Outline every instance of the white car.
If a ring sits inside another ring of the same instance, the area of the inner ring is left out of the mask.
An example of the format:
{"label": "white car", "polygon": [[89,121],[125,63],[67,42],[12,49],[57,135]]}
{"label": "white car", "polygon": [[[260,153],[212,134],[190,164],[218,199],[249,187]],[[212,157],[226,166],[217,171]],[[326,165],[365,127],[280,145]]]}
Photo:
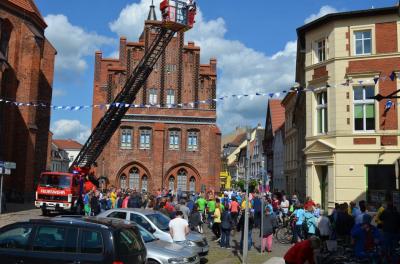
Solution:
{"label": "white car", "polygon": [[[169,223],[171,219],[163,214],[157,211],[149,209],[118,208],[120,209],[113,209],[103,212],[98,215],[100,217],[109,217],[123,219],[128,220],[140,225],[153,234],[154,236],[163,241],[169,242],[173,242],[172,238],[169,232]],[[187,241],[186,246],[189,247],[201,257],[205,257],[208,253],[209,247],[207,240],[203,235],[191,231],[187,237]]]}

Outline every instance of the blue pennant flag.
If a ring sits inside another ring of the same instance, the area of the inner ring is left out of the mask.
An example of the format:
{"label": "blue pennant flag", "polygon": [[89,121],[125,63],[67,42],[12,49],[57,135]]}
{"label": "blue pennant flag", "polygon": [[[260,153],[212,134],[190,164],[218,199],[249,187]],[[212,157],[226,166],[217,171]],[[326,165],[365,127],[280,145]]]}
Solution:
{"label": "blue pennant flag", "polygon": [[378,80],[379,82],[379,77],[376,77],[373,79],[375,84],[377,84]]}
{"label": "blue pennant flag", "polygon": [[393,106],[393,102],[390,100],[388,100],[385,105],[385,111],[387,111]]}
{"label": "blue pennant flag", "polygon": [[396,73],[393,71],[389,77],[391,80],[392,81],[394,81],[396,77]]}
{"label": "blue pennant flag", "polygon": [[270,93],[268,94],[271,99],[274,95],[274,93]]}
{"label": "blue pennant flag", "polygon": [[263,95],[257,92],[256,95],[256,96],[260,96]]}

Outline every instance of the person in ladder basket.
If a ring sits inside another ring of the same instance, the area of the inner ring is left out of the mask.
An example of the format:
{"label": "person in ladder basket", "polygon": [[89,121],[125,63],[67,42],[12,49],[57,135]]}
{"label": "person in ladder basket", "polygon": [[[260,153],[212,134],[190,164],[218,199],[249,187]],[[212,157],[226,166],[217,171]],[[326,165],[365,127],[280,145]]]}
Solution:
{"label": "person in ladder basket", "polygon": [[195,17],[197,12],[197,8],[196,1],[194,0],[190,0],[187,2],[188,14],[188,25],[192,27],[195,22]]}

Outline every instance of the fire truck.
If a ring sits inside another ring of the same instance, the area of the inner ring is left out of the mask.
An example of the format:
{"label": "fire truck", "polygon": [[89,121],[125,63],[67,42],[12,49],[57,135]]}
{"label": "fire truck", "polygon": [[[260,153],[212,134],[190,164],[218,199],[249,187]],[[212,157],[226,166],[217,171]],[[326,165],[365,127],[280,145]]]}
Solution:
{"label": "fire truck", "polygon": [[98,187],[98,180],[91,171],[92,167],[108,142],[119,126],[122,119],[135,99],[138,93],[151,73],[157,61],[177,32],[183,32],[191,29],[195,22],[196,8],[195,4],[189,3],[179,0],[163,0],[160,5],[160,9],[162,14],[162,23],[153,26],[152,31],[156,33],[156,37],[150,45],[140,62],[127,79],[127,80],[121,91],[115,98],[102,118],[94,129],[78,155],[71,165],[69,173],[55,172],[42,172],[36,192],[35,206],[42,209],[43,215],[47,215],[51,211],[64,211],[81,212],[83,206],[82,195],[94,186]]}

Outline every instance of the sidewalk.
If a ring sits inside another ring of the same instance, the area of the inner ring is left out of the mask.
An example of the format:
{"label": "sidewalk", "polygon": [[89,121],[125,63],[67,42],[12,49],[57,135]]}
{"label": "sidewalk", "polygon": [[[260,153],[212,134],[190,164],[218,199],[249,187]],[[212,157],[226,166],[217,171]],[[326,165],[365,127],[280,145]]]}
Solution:
{"label": "sidewalk", "polygon": [[272,258],[265,262],[263,263],[266,264],[285,264],[285,262],[283,258],[276,257],[272,257]]}

